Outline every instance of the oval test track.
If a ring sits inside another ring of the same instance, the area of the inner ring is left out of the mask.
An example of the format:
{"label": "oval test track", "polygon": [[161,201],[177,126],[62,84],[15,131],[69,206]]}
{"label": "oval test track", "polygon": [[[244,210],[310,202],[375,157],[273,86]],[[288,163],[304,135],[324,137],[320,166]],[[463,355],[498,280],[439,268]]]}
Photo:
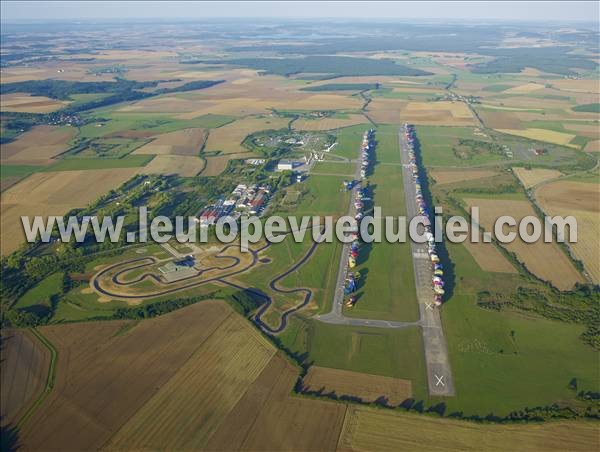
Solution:
{"label": "oval test track", "polygon": [[[305,297],[301,303],[281,313],[281,321],[278,327],[272,328],[263,321],[262,317],[272,304],[274,300],[269,296],[255,289],[244,287],[226,280],[226,278],[246,272],[260,262],[258,254],[268,248],[272,244],[269,243],[257,250],[249,250],[252,254],[252,262],[247,266],[239,270],[224,275],[175,288],[168,289],[151,295],[153,297],[166,295],[213,282],[218,282],[253,294],[265,300],[252,320],[265,332],[269,334],[276,334],[286,329],[288,317],[308,304],[313,294],[312,290],[307,288],[300,288],[286,289],[277,287],[278,282],[297,270],[307,262],[313,254],[320,242],[313,242],[306,254],[290,268],[272,279],[269,283],[269,288],[277,293],[286,295],[302,293]],[[144,257],[114,264],[102,270],[93,277],[92,284],[95,290],[105,296],[124,299],[147,299],[149,295],[131,295],[117,294],[105,289],[99,284],[98,279],[102,276],[118,267],[134,263],[138,265],[125,268],[112,275],[111,280],[113,284],[122,286],[134,284],[147,279],[151,279],[164,285],[176,283],[195,278],[208,271],[216,269],[226,270],[239,264],[240,258],[233,256],[221,256],[215,255],[215,258],[236,260],[231,264],[225,267],[212,267],[204,269],[192,276],[171,282],[164,282],[153,273],[145,273],[131,280],[125,281],[118,277],[125,273],[158,262],[154,257]],[[218,252],[221,253],[235,245],[227,245]]]}

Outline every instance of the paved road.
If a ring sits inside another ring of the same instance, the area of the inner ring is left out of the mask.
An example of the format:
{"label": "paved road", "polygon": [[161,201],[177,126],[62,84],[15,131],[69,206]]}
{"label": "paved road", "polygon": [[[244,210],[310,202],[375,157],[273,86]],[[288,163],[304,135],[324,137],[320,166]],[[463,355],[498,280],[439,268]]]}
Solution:
{"label": "paved road", "polygon": [[[411,248],[413,255],[413,263],[423,338],[428,378],[429,394],[439,396],[454,396],[454,387],[446,343],[442,326],[439,310],[432,305],[434,301],[431,281],[433,277],[426,244],[418,244],[411,240]],[[403,168],[403,179],[406,202],[408,221],[418,214],[418,208],[415,198],[415,185],[410,168],[407,143],[402,128],[399,132],[400,155]]]}

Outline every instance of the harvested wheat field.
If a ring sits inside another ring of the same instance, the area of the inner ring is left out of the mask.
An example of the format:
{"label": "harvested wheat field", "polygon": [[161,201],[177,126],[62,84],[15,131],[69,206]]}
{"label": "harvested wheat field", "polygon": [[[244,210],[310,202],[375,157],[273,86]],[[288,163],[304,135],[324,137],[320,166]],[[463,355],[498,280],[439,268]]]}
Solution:
{"label": "harvested wheat field", "polygon": [[587,152],[600,152],[600,140],[594,140],[596,141],[591,141],[587,143],[586,147],[583,149]]}
{"label": "harvested wheat field", "polygon": [[536,83],[531,82],[526,84],[520,85],[503,91],[503,94],[524,94],[539,90],[544,88],[544,85]]}
{"label": "harvested wheat field", "polygon": [[199,155],[201,149],[206,139],[208,132],[203,129],[197,128],[191,128],[163,134],[157,136],[149,143],[135,150],[134,154],[176,155],[189,156],[195,156]]}
{"label": "harvested wheat field", "polygon": [[287,127],[289,120],[285,118],[270,117],[250,117],[238,120],[216,129],[211,130],[205,147],[206,152],[216,151],[220,151],[225,154],[247,152],[248,150],[241,144],[246,137],[254,132],[266,130],[278,130]]}
{"label": "harvested wheat field", "polygon": [[268,364],[277,350],[268,342],[241,316],[231,315],[220,326],[199,348],[194,354],[160,390],[119,431],[111,441],[108,447],[120,449],[154,449],[173,450],[196,449],[204,445],[254,381]]}
{"label": "harvested wheat field", "polygon": [[571,215],[576,218],[578,226],[578,238],[577,243],[569,244],[575,257],[583,262],[585,268],[595,283],[600,283],[600,186],[596,184],[571,181],[557,181],[540,187],[536,192],[536,196],[540,205],[546,214],[565,216]]}
{"label": "harvested wheat field", "polygon": [[412,449],[416,447],[423,450],[487,450],[576,450],[587,451],[597,449],[598,441],[598,426],[595,422],[577,421],[548,422],[537,424],[488,425],[422,416],[363,407],[349,407],[338,446],[338,450],[373,451],[392,451]]}
{"label": "harvested wheat field", "polygon": [[345,370],[313,366],[312,365],[303,381],[304,389],[312,392],[319,391],[325,394],[333,392],[338,396],[348,396],[357,397],[366,402],[384,401],[391,406],[398,405],[412,396],[412,381],[395,378],[361,373]]}
{"label": "harvested wheat field", "polygon": [[536,168],[529,169],[521,167],[513,167],[512,169],[521,182],[525,188],[529,188],[538,184],[542,182],[556,178],[561,176],[562,174],[560,171],[548,169]]}
{"label": "harvested wheat field", "polygon": [[172,155],[157,155],[144,167],[140,169],[140,172],[144,174],[156,174],[171,175],[175,174],[184,177],[192,177],[198,175],[204,167],[204,161],[199,157],[194,156]]}
{"label": "harvested wheat field", "polygon": [[44,389],[50,366],[50,352],[32,333],[26,330],[19,330],[8,328],[3,328],[0,334],[2,357],[0,364],[0,390],[2,403],[0,405],[0,426],[15,425]]}
{"label": "harvested wheat field", "polygon": [[498,173],[491,170],[450,170],[432,169],[430,173],[435,182],[440,185],[449,184],[496,176]]}
{"label": "harvested wheat field", "polygon": [[301,119],[294,121],[292,127],[297,130],[318,131],[331,130],[355,125],[368,123],[368,120],[363,115],[353,114],[345,118],[333,118],[311,119]]}
{"label": "harvested wheat field", "polygon": [[487,127],[494,129],[517,129],[521,126],[521,121],[515,112],[507,111],[497,111],[493,109],[481,108],[477,109],[478,114]]}
{"label": "harvested wheat field", "polygon": [[553,88],[563,91],[577,92],[586,93],[591,93],[596,94],[600,93],[600,85],[597,79],[582,79],[578,80],[566,79],[560,79],[556,80],[552,80],[551,85],[552,83]]}
{"label": "harvested wheat field", "polygon": [[[526,243],[518,237],[511,243],[503,244],[507,250],[516,254],[518,259],[523,262],[527,269],[541,279],[551,282],[557,289],[568,290],[572,288],[576,282],[585,282],[584,278],[576,269],[569,259],[556,243],[543,243],[543,230],[541,239],[533,243]],[[493,233],[495,220],[501,216],[508,215],[512,216],[518,224],[523,217],[528,216],[538,217],[529,202],[524,200],[513,200],[478,198],[464,199],[469,207],[478,206],[480,210],[480,223],[485,230]],[[517,227],[511,228],[505,227],[505,232],[510,231],[518,232]]]}
{"label": "harvested wheat field", "polygon": [[402,109],[401,113],[403,120],[411,123],[418,124],[445,125],[476,125],[475,121],[471,112],[466,104],[462,102],[439,101],[441,102],[410,102]]}
{"label": "harvested wheat field", "polygon": [[377,123],[400,124],[400,112],[407,102],[395,99],[375,98],[368,104],[366,115],[367,116]]}
{"label": "harvested wheat field", "polygon": [[59,355],[55,387],[48,397],[20,432],[20,440],[26,449],[86,450],[99,449],[161,389],[193,356],[211,334],[231,315],[238,316],[224,302],[202,301],[202,302],[157,318],[145,320],[139,323],[132,321],[115,321],[82,323],[42,327],[41,331],[57,348]]}
{"label": "harvested wheat field", "polygon": [[16,249],[25,239],[20,216],[36,216],[63,215],[72,209],[78,207],[84,207],[110,190],[116,188],[135,175],[139,171],[137,167],[112,169],[76,171],[40,172],[31,175],[2,193],[1,216],[1,231],[2,255],[8,254]]}
{"label": "harvested wheat field", "polygon": [[204,449],[212,450],[335,450],[346,409],[344,405],[327,401],[304,399],[290,395],[298,376],[298,370],[286,361],[280,354],[276,354],[262,373],[248,389],[207,443]]}
{"label": "harvested wheat field", "polygon": [[17,164],[46,165],[53,163],[51,158],[68,150],[68,143],[75,135],[76,131],[74,128],[42,125],[35,127],[19,136],[16,140],[7,144],[3,144],[0,151],[1,161],[6,163]]}
{"label": "harvested wheat field", "polygon": [[0,95],[0,110],[3,112],[39,113],[49,113],[59,109],[68,104],[67,102],[57,100],[42,96],[32,96],[27,94],[17,93]]}
{"label": "harvested wheat field", "polygon": [[469,238],[463,242],[463,244],[482,270],[487,272],[504,273],[519,273],[507,259],[492,243],[486,243],[480,240],[480,242],[476,243],[471,242]]}
{"label": "harvested wheat field", "polygon": [[578,146],[569,144],[576,135],[546,129],[530,128],[525,129],[495,129],[499,132],[514,135],[531,139],[555,144],[578,148]]}

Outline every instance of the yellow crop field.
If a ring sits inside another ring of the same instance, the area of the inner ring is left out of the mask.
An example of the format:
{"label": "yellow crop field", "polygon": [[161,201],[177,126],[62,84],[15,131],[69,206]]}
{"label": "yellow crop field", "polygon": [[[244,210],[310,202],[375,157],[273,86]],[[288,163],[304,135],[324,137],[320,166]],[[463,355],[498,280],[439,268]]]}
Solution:
{"label": "yellow crop field", "polygon": [[475,121],[471,112],[466,104],[462,102],[439,101],[441,102],[410,102],[401,110],[401,114],[403,121],[419,124],[448,125],[475,125]]}
{"label": "yellow crop field", "polygon": [[495,129],[499,132],[524,137],[534,140],[546,142],[561,145],[577,148],[579,146],[569,144],[576,135],[546,129],[532,128],[528,128],[526,129]]}
{"label": "yellow crop field", "polygon": [[545,181],[559,177],[563,174],[560,171],[548,169],[538,168],[533,168],[529,169],[521,167],[513,167],[512,169],[519,179],[525,188],[529,188],[538,184]]}
{"label": "yellow crop field", "polygon": [[[585,281],[569,259],[556,243],[543,243],[543,232],[541,239],[533,243],[526,243],[518,237],[511,243],[503,244],[510,252],[514,252],[519,260],[524,263],[528,270],[542,279],[548,281],[561,290],[567,290],[572,288],[577,281],[581,283]],[[537,215],[528,201],[499,199],[477,198],[464,199],[469,207],[477,206],[480,210],[480,223],[486,231],[493,232],[496,219],[501,216],[508,215],[512,216],[518,224],[523,217]],[[518,231],[516,227],[510,230]]]}
{"label": "yellow crop field", "polygon": [[241,144],[246,137],[255,132],[265,130],[277,130],[287,127],[289,119],[269,116],[267,117],[250,117],[238,120],[218,128],[210,131],[205,148],[206,152],[216,151],[220,151],[225,154],[247,152],[249,151]]}
{"label": "yellow crop field", "polygon": [[[518,111],[525,112],[530,111],[533,109],[507,106],[495,105],[485,103],[487,104],[481,104],[480,108],[481,107],[488,109],[507,111]],[[542,112],[541,108],[539,111]]]}
{"label": "yellow crop field", "polygon": [[412,396],[412,385],[410,380],[406,380],[395,378],[376,375],[372,375],[345,370],[313,366],[312,365],[303,381],[304,388],[310,391],[317,391],[321,390],[325,393],[334,392],[338,397],[344,395],[358,397],[364,401],[369,402],[373,402],[381,398],[385,399],[389,405],[398,405]]}
{"label": "yellow crop field", "polygon": [[570,181],[557,181],[540,187],[536,192],[536,196],[541,207],[547,214],[564,216],[571,215],[576,218],[578,227],[578,242],[569,245],[575,257],[583,262],[585,268],[595,283],[600,283],[600,188],[599,184]]}
{"label": "yellow crop field", "polygon": [[204,161],[199,157],[194,156],[172,155],[158,155],[139,171],[144,174],[165,174],[163,175],[176,174],[185,177],[193,177],[200,173],[204,167]]}
{"label": "yellow crop field", "polygon": [[184,364],[179,370],[119,431],[113,438],[108,447],[119,449],[168,449],[173,450],[196,449],[204,445],[244,394],[251,383],[257,378],[276,352],[275,348],[255,330],[250,325],[246,320],[237,315],[231,315],[200,347],[189,361]]}
{"label": "yellow crop field", "polygon": [[506,273],[517,273],[517,271],[502,253],[491,243],[486,243],[480,240],[478,243],[473,243],[468,239],[463,242],[463,244],[467,250],[475,260],[481,269],[487,272]]}
{"label": "yellow crop field", "polygon": [[34,216],[63,215],[75,207],[84,207],[108,191],[119,186],[139,172],[139,168],[119,168],[96,170],[48,172],[35,173],[8,189],[2,194],[1,215],[1,239],[2,247],[1,254],[5,255],[15,250],[25,239],[20,216]]}
{"label": "yellow crop field", "polygon": [[428,417],[363,407],[349,407],[338,446],[338,450],[371,451],[388,451],[407,450],[417,447],[424,450],[472,450],[476,451],[509,450],[576,450],[587,451],[596,449],[598,442],[598,427],[596,423],[581,421],[548,422],[539,424],[509,425],[488,425]]}
{"label": "yellow crop field", "polygon": [[544,88],[544,85],[536,83],[529,83],[521,85],[509,89],[502,92],[505,94],[518,94],[529,93],[534,91],[539,90]]}
{"label": "yellow crop field", "polygon": [[292,127],[297,130],[318,131],[329,130],[341,128],[359,124],[368,123],[368,120],[361,114],[348,115],[348,118],[333,118],[311,119],[300,119],[293,122]]}
{"label": "yellow crop field", "polygon": [[560,79],[558,80],[552,80],[551,84],[553,87],[562,91],[566,91],[588,93],[593,93],[597,94],[600,93],[600,85],[597,79],[582,79],[578,80],[564,79]]}
{"label": "yellow crop field", "polygon": [[453,117],[463,119],[468,118],[472,118],[472,114],[464,102],[459,102],[442,101],[438,102],[409,102],[402,113],[423,111],[427,112],[432,111],[449,111]]}
{"label": "yellow crop field", "polygon": [[48,113],[60,109],[69,103],[42,96],[33,96],[25,94],[13,93],[0,96],[0,110],[4,112],[16,112],[39,113]]}

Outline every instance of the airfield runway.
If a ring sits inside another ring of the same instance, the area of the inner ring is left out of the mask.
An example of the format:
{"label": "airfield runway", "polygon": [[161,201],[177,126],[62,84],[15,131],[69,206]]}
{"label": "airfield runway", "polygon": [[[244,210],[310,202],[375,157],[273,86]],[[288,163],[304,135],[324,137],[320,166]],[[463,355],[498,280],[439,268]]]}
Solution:
{"label": "airfield runway", "polygon": [[[427,370],[429,393],[436,396],[454,396],[454,387],[446,343],[443,331],[439,310],[434,307],[433,291],[431,286],[432,272],[426,245],[411,242],[417,299],[419,304],[420,320],[415,322],[403,322],[369,319],[350,318],[343,314],[343,302],[344,296],[343,289],[348,268],[348,258],[350,251],[350,244],[344,244],[341,255],[337,278],[337,284],[331,311],[325,314],[316,316],[317,320],[332,324],[384,328],[403,328],[413,326],[420,326],[422,330]],[[399,143],[408,221],[419,214],[415,198],[415,186],[409,164],[407,145],[402,131],[399,131]],[[354,187],[347,214],[353,216],[354,212],[353,204],[356,192]],[[360,159],[358,159],[355,174],[355,179],[360,179]]]}
{"label": "airfield runway", "polygon": [[[454,386],[445,338],[442,325],[439,309],[435,308],[432,287],[432,271],[426,244],[419,244],[411,240],[411,246],[417,294],[427,369],[429,394],[439,396],[454,396]],[[408,221],[418,215],[418,208],[415,197],[416,189],[409,163],[408,146],[403,131],[399,130],[399,144],[403,175],[403,179]]]}

